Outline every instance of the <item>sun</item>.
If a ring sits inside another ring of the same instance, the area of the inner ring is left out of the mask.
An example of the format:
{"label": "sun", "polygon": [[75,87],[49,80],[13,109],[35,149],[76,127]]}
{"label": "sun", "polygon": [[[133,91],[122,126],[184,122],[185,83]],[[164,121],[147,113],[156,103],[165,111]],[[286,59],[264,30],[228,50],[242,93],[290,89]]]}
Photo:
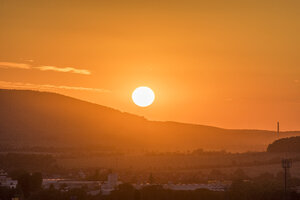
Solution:
{"label": "sun", "polygon": [[133,101],[137,106],[144,107],[150,106],[153,102],[155,98],[155,95],[153,91],[148,87],[143,86],[135,89],[132,94],[132,99]]}

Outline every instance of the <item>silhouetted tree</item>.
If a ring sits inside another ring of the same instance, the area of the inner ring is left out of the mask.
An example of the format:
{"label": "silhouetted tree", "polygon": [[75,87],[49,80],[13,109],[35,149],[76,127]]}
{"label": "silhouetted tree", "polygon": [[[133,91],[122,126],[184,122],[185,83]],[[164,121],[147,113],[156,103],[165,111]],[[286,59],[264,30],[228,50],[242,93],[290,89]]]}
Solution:
{"label": "silhouetted tree", "polygon": [[42,177],[41,173],[33,173],[32,175],[26,172],[26,173],[23,174],[19,176],[18,181],[18,185],[22,191],[24,195],[25,198],[29,197],[29,196],[31,193],[40,189],[42,184]]}
{"label": "silhouetted tree", "polygon": [[148,182],[151,184],[153,184],[155,180],[153,174],[151,172],[148,179]]}
{"label": "silhouetted tree", "polygon": [[215,180],[219,180],[224,178],[224,176],[222,172],[216,169],[215,169],[211,170],[211,171],[209,175],[209,179]]}
{"label": "silhouetted tree", "polygon": [[241,169],[237,169],[237,171],[236,169],[232,175],[232,180],[245,180],[250,178],[246,175],[246,173]]}

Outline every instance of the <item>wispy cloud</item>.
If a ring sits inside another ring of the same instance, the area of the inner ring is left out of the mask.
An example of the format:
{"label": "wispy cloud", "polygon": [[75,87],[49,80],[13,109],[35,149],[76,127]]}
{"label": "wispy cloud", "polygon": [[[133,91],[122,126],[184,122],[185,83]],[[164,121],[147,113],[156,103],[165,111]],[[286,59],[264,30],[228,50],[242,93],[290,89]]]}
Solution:
{"label": "wispy cloud", "polygon": [[0,62],[0,68],[11,68],[26,69],[31,69],[31,66],[28,64],[22,63],[6,62]]}
{"label": "wispy cloud", "polygon": [[[65,67],[47,66],[40,66],[36,67],[31,65],[31,64],[24,63],[6,62],[0,62],[0,68],[11,68],[24,69],[28,69],[28,70],[32,69],[44,71],[53,71],[60,72],[73,73],[77,74],[90,75],[91,73],[89,70],[85,69],[79,69],[71,67]],[[33,62],[33,60],[26,60],[29,62]]]}
{"label": "wispy cloud", "polygon": [[89,75],[92,73],[88,70],[84,69],[78,69],[70,67],[60,68],[61,67],[49,66],[42,66],[38,67],[35,67],[35,69],[38,69],[42,71],[52,71],[63,72],[67,72],[79,74]]}
{"label": "wispy cloud", "polygon": [[0,81],[0,88],[7,89],[23,89],[42,90],[48,91],[55,90],[59,90],[57,89],[64,90],[73,90],[86,91],[97,92],[106,93],[111,91],[109,90],[98,88],[80,87],[74,86],[56,85],[46,84],[34,84],[30,83],[16,82]]}

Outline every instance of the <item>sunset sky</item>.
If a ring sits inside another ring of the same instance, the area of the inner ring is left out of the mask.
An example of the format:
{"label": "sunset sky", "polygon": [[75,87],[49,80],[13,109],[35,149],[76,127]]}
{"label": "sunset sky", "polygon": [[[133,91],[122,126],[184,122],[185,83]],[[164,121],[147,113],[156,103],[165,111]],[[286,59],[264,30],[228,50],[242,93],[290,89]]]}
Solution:
{"label": "sunset sky", "polygon": [[[276,130],[276,121],[280,121],[283,130],[300,130],[300,0],[281,0],[242,0],[231,1],[219,0],[204,1],[198,0],[153,0],[149,1],[115,0],[88,0],[84,1],[74,0],[65,1],[57,0],[47,1],[35,0],[0,0],[0,88],[36,89],[56,92],[143,116],[152,120],[176,121],[230,128],[268,129]],[[154,90],[156,96],[153,105],[143,108],[136,106],[130,98],[134,88],[146,85]]]}

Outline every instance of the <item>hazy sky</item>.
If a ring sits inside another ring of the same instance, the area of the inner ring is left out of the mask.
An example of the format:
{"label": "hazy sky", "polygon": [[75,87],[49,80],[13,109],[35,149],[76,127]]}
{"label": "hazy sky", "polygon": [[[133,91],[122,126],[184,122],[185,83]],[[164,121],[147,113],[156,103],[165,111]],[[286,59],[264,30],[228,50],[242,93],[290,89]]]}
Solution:
{"label": "hazy sky", "polygon": [[[281,122],[282,129],[287,130],[300,129],[300,4],[299,0],[266,1],[260,0],[214,1],[168,0],[135,1],[125,0],[77,0],[55,0],[49,1],[35,0],[0,0],[0,87],[5,88],[24,88],[54,91],[140,115],[155,120],[170,120],[211,125],[227,128],[248,128],[275,129],[277,119]],[[145,108],[138,107],[131,101],[131,93],[137,86],[149,86],[155,91],[156,99],[152,106]]]}

